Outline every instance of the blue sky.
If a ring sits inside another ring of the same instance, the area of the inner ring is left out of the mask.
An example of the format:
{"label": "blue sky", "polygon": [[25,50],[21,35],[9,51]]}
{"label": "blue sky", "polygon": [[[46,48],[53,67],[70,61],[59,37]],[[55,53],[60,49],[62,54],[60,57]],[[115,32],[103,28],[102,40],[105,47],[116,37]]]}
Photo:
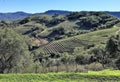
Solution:
{"label": "blue sky", "polygon": [[120,11],[120,0],[0,0],[0,12],[11,12],[22,11],[32,13],[36,13],[43,12],[49,10],[62,10],[77,11]]}

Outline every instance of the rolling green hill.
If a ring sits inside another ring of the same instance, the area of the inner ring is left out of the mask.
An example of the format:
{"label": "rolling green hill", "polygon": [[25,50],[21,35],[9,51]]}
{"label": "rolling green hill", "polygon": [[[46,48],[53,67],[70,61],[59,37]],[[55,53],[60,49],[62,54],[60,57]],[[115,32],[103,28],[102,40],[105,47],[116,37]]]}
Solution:
{"label": "rolling green hill", "polygon": [[34,15],[26,18],[22,20],[15,21],[14,24],[16,28],[14,29],[19,33],[20,33],[24,35],[29,35],[30,37],[41,38],[46,38],[50,41],[52,41],[65,38],[68,37],[76,36],[77,35],[87,33],[89,32],[98,30],[103,29],[110,28],[116,24],[120,22],[120,20],[117,18],[102,12],[74,12],[67,15],[57,15],[51,16],[43,14],[38,15]]}
{"label": "rolling green hill", "polygon": [[101,30],[96,31],[84,34],[79,35],[72,37],[56,41],[54,41],[44,46],[39,48],[37,51],[41,51],[42,53],[44,52],[46,54],[55,53],[59,53],[68,52],[73,53],[73,52],[76,46],[77,47],[81,47],[81,51],[84,52],[88,51],[92,48],[99,46],[106,46],[106,43],[107,41],[111,36],[116,34],[116,32],[120,29],[116,26],[115,26],[112,28]]}
{"label": "rolling green hill", "polygon": [[[120,19],[112,16],[108,14],[101,12],[74,12],[67,15],[56,15],[52,16],[41,14],[43,15],[34,15],[29,17],[22,20],[15,21],[16,28],[13,29],[18,33],[22,34],[23,36],[27,36],[32,40],[30,44],[29,42],[29,49],[33,55],[35,61],[39,60],[40,63],[46,61],[46,62],[50,60],[50,61],[54,62],[55,61],[61,61],[59,62],[64,63],[62,60],[63,56],[67,53],[70,55],[68,56],[75,56],[73,57],[77,60],[81,60],[79,56],[82,54],[84,60],[82,61],[86,61],[89,62],[85,64],[93,63],[89,61],[92,61],[96,59],[91,59],[92,56],[95,57],[93,51],[99,47],[103,47],[104,51],[107,44],[107,42],[110,38],[111,36],[116,34],[119,30],[118,26],[119,28]],[[54,64],[51,66],[57,65],[56,63],[52,63]],[[100,64],[102,63],[100,62],[99,62]]]}
{"label": "rolling green hill", "polygon": [[[111,68],[115,68],[119,69],[120,67],[119,63],[120,59],[119,53],[120,47],[119,49],[120,41],[119,29],[120,25],[120,19],[110,15],[103,12],[72,12],[72,13],[65,15],[57,15],[57,14],[50,16],[51,15],[39,14],[33,15],[21,20],[14,21],[12,22],[0,21],[0,27],[2,27],[2,29],[1,30],[5,28],[11,28],[21,36],[23,37],[28,49],[25,51],[29,51],[30,55],[27,56],[30,58],[30,62],[28,61],[24,61],[23,67],[24,66],[26,66],[24,64],[29,63],[30,68],[25,68],[15,67],[16,70],[20,68],[20,70],[13,72],[19,72],[23,73],[28,72],[33,72],[35,68],[35,73],[52,72],[67,71],[82,72],[86,72],[86,70],[101,70],[109,67]],[[110,51],[115,51],[113,52]]]}

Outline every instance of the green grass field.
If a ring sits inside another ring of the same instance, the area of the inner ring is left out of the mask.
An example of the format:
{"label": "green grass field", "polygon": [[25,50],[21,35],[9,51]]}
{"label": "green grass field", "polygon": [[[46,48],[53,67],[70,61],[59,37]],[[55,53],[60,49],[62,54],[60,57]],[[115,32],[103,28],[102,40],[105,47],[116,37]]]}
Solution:
{"label": "green grass field", "polygon": [[0,77],[0,82],[120,82],[120,71],[118,70],[110,70],[106,69],[108,70],[99,71],[95,72],[96,71],[90,71],[87,73],[68,73],[64,72],[54,73],[38,74],[1,74]]}

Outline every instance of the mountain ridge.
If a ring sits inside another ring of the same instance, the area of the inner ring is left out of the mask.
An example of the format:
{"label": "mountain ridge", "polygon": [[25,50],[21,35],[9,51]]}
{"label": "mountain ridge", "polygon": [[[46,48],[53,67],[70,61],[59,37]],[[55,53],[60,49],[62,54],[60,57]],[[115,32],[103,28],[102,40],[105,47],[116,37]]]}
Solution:
{"label": "mountain ridge", "polygon": [[7,21],[12,21],[25,18],[29,16],[31,16],[31,14],[30,13],[20,12],[9,13],[11,12],[7,13],[0,13],[0,20]]}
{"label": "mountain ridge", "polygon": [[[61,10],[50,10],[40,13],[28,13],[21,11],[15,12],[1,13],[0,14],[0,20],[3,21],[13,21],[25,18],[32,15],[44,14],[49,15],[56,15],[54,14],[63,15],[68,14],[72,12],[73,11]],[[120,18],[120,12],[116,11],[101,11],[104,12],[113,16],[115,16],[119,18]],[[78,10],[78,12],[79,12],[79,11]],[[81,12],[82,12],[82,11],[81,10]]]}

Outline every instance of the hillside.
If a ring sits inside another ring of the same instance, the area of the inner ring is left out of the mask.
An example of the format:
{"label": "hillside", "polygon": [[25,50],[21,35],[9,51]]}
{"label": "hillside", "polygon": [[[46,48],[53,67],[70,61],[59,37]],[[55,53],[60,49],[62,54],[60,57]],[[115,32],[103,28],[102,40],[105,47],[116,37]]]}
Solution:
{"label": "hillside", "polygon": [[109,14],[117,17],[120,18],[120,12],[111,12],[107,11],[108,12],[104,12]]}
{"label": "hillside", "polygon": [[71,11],[57,10],[49,10],[45,12],[44,13],[44,14],[51,15],[56,15],[54,14],[63,15],[71,13]]}
{"label": "hillside", "polygon": [[116,34],[116,33],[119,29],[119,28],[115,26],[112,28],[101,30],[96,31],[80,35],[79,35],[72,37],[56,41],[50,43],[42,47],[37,50],[39,53],[50,54],[57,53],[61,53],[66,52],[73,53],[76,47],[79,47],[81,52],[82,53],[86,53],[90,51],[90,50],[99,46],[106,46],[106,43],[107,41],[111,36]]}
{"label": "hillside", "polygon": [[46,11],[42,13],[35,13],[31,14],[33,13],[20,12],[15,12],[11,13],[13,12],[9,13],[0,13],[0,20],[3,21],[13,21],[26,18],[27,17],[33,15],[43,14],[50,15],[56,15],[54,14],[62,15],[72,13],[70,11],[56,10],[50,10]]}
{"label": "hillside", "polygon": [[31,14],[23,12],[16,12],[14,13],[0,13],[0,20],[5,21],[11,21],[25,18],[31,15]]}
{"label": "hillside", "polygon": [[87,33],[93,31],[109,28],[110,28],[116,24],[120,22],[120,20],[117,18],[102,12],[74,12],[67,15],[56,15],[52,16],[43,14],[35,15],[28,17],[22,20],[15,21],[13,25],[18,28],[15,28],[16,31],[24,35],[29,35],[29,37],[42,38],[46,38],[50,41],[52,41],[65,38],[68,37],[76,36],[77,35]]}
{"label": "hillside", "polygon": [[[20,65],[22,63],[23,68],[19,70],[19,66],[12,69],[16,69],[15,71],[23,73],[26,72],[33,72],[33,68],[35,72],[35,73],[48,72],[57,72],[61,71],[74,72],[85,72],[88,70],[95,70],[95,71],[104,69],[109,67],[111,68],[115,68],[120,69],[120,64],[119,66],[120,58],[119,54],[120,52],[120,38],[119,31],[120,23],[120,19],[114,16],[112,16],[103,12],[73,12],[69,14],[60,15],[56,14],[55,15],[37,14],[28,17],[23,19],[10,22],[2,21],[0,22],[1,32],[1,41],[3,38],[6,42],[2,41],[1,45],[5,44],[14,46],[15,45],[16,46],[10,49],[17,50],[18,53],[22,53],[17,49],[19,48],[26,52],[22,54],[30,54],[30,55],[21,56],[22,59],[23,57],[23,63],[19,61]],[[16,39],[16,41],[20,41],[22,45],[21,45],[17,42],[20,47],[15,47],[18,45],[16,44],[12,45],[11,41],[15,42],[13,41]],[[14,38],[15,33],[19,35],[23,40],[21,39],[17,39],[15,36]],[[5,68],[1,73],[6,72],[7,68]],[[12,33],[13,39],[10,38],[6,38],[11,36]],[[3,64],[3,66],[8,66],[10,69],[9,65]],[[24,68],[24,66],[28,66],[27,65],[31,66],[28,68],[29,67]],[[15,57],[17,56],[16,52],[14,53]],[[4,47],[4,51],[5,51],[7,47]],[[4,61],[4,57],[3,59],[4,63],[8,61]],[[10,28],[12,30],[6,30]],[[6,52],[2,52],[4,53],[9,54]],[[7,49],[11,52],[9,48]],[[22,46],[23,45],[25,45],[25,47]],[[16,61],[15,64],[17,64]],[[8,34],[11,33],[10,35]],[[73,68],[75,69],[70,69]]]}
{"label": "hillside", "polygon": [[[81,47],[84,49],[85,49],[97,46],[95,45],[98,44],[106,44],[107,38],[109,38],[112,34],[113,32],[118,31],[114,28],[113,28],[116,24],[120,23],[120,19],[110,15],[103,12],[72,12],[72,13],[65,15],[58,15],[56,14],[52,16],[50,15],[43,14],[39,14],[33,15],[23,19],[11,22],[7,22],[1,21],[0,25],[2,26],[0,27],[13,27],[16,32],[24,36],[27,36],[32,42],[29,46],[30,51],[34,50],[39,49],[45,53],[59,53],[68,52],[73,53],[75,48],[77,47]],[[110,31],[111,35],[105,33],[110,33],[106,31]],[[96,35],[98,34],[96,32],[100,33],[100,35]],[[99,41],[102,39],[103,42]],[[96,39],[98,37],[101,39]],[[107,29],[112,29],[112,31],[110,30]],[[66,39],[67,37],[67,40],[63,40]],[[94,33],[93,34],[93,35],[90,34]],[[87,40],[90,39],[92,40]],[[61,41],[60,43],[58,42]],[[48,12],[50,12],[49,10]],[[113,30],[115,29],[115,31]],[[104,40],[105,38],[105,42]],[[81,37],[78,37],[79,36]],[[72,39],[69,39],[70,38]],[[94,40],[95,39],[95,42]]]}
{"label": "hillside", "polygon": [[[58,10],[50,10],[46,11],[42,13],[32,13],[34,14],[30,13],[22,12],[23,11],[19,12],[15,12],[11,13],[13,12],[9,13],[0,13],[0,20],[5,21],[13,21],[25,18],[32,15],[37,15],[41,14],[52,15],[64,15],[72,13],[72,11]],[[103,13],[111,14],[109,15],[115,16],[119,18],[120,18],[120,12],[119,12],[106,11]],[[86,12],[85,10],[84,12]],[[81,12],[82,12],[82,11],[81,10]]]}

